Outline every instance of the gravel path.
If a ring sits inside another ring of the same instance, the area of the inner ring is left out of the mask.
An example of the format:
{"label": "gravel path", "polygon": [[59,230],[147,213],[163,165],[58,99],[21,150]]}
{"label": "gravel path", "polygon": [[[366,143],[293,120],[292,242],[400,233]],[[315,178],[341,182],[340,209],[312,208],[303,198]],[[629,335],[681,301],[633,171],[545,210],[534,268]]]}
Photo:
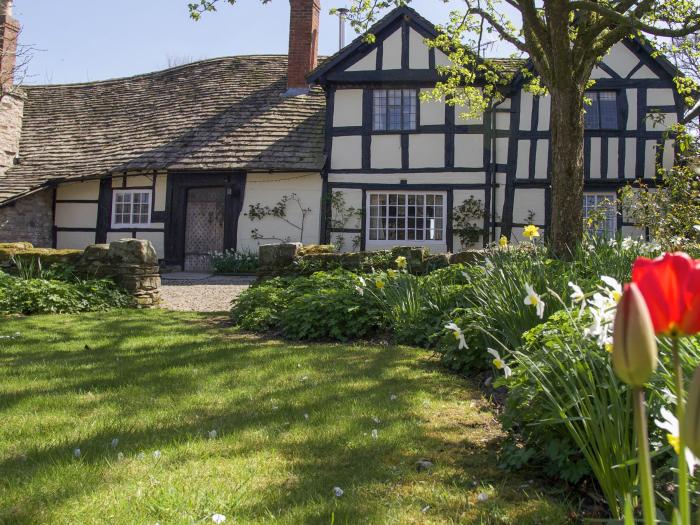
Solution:
{"label": "gravel path", "polygon": [[251,284],[255,279],[254,277],[234,276],[212,276],[204,274],[181,274],[162,274],[162,307],[166,309],[184,311],[218,312],[230,310],[230,302]]}

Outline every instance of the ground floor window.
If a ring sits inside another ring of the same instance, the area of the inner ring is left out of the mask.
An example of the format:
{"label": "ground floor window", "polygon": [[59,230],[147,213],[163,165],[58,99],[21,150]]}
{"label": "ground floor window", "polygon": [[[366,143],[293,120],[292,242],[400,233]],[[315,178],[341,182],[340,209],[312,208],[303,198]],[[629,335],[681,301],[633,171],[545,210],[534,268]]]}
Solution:
{"label": "ground floor window", "polygon": [[369,243],[385,244],[395,240],[408,244],[445,243],[446,207],[446,193],[402,192],[368,192],[367,237]]}
{"label": "ground floor window", "polygon": [[135,225],[146,225],[150,223],[151,203],[152,191],[140,189],[125,189],[121,190],[114,190],[113,194],[112,217],[112,227],[129,227]]}
{"label": "ground floor window", "polygon": [[617,215],[615,194],[607,193],[598,194],[589,193],[584,194],[583,209],[584,216],[589,232],[603,238],[613,238],[616,233],[616,215]]}

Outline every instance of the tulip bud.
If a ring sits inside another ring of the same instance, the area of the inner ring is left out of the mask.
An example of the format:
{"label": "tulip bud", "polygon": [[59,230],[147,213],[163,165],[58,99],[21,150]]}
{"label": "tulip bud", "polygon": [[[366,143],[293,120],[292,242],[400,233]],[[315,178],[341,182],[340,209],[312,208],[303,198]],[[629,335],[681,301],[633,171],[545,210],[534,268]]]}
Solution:
{"label": "tulip bud", "polygon": [[643,296],[636,285],[632,283],[625,286],[624,292],[618,305],[614,324],[612,362],[615,373],[624,382],[632,386],[643,386],[657,367],[657,346],[652,321]]}
{"label": "tulip bud", "polygon": [[695,370],[688,394],[685,415],[685,419],[683,423],[684,427],[684,438],[689,449],[698,457],[700,457],[700,365]]}

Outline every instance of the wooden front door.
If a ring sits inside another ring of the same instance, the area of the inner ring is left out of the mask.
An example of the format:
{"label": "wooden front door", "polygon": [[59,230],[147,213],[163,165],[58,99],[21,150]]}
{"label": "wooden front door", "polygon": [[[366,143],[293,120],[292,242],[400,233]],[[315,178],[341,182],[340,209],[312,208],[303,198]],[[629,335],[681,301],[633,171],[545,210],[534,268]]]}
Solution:
{"label": "wooden front door", "polygon": [[168,176],[168,187],[167,210],[165,221],[165,258],[167,264],[179,266],[188,271],[208,271],[210,266],[209,253],[216,251],[235,250],[237,243],[238,221],[243,205],[246,177],[244,172],[210,172],[206,173],[170,172]]}
{"label": "wooden front door", "polygon": [[226,189],[222,187],[215,187],[211,188],[192,188],[188,190],[187,195],[184,270],[191,272],[207,272],[212,270],[211,261],[211,255],[215,252],[222,252],[224,248],[224,233]]}

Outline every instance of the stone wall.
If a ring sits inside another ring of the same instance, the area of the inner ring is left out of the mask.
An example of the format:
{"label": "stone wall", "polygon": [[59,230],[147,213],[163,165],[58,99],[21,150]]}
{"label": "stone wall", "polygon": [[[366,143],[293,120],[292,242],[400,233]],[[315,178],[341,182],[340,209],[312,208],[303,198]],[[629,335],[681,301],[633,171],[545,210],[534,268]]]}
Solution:
{"label": "stone wall", "polygon": [[26,241],[37,247],[53,247],[53,189],[47,189],[20,199],[8,205],[0,207],[0,242],[19,242]]}
{"label": "stone wall", "polygon": [[0,98],[0,177],[12,165],[16,156],[19,151],[19,144],[22,124],[24,100],[23,96],[19,95],[8,95]]}
{"label": "stone wall", "polygon": [[419,247],[395,247],[390,250],[364,252],[336,253],[332,245],[310,246],[303,246],[299,243],[261,245],[259,249],[259,276],[264,277],[279,275],[309,274],[315,271],[326,271],[340,268],[351,271],[366,272],[396,268],[396,258],[405,256],[408,270],[415,274],[425,274],[452,264],[468,264],[482,262],[486,253],[482,250],[470,250],[453,254],[447,253],[431,254],[427,248]]}
{"label": "stone wall", "polygon": [[116,283],[131,294],[138,308],[151,308],[159,305],[161,301],[161,279],[159,273],[158,258],[155,250],[150,241],[138,239],[123,239],[107,244],[97,244],[88,246],[76,266],[77,271],[85,277],[105,277],[113,279]]}

